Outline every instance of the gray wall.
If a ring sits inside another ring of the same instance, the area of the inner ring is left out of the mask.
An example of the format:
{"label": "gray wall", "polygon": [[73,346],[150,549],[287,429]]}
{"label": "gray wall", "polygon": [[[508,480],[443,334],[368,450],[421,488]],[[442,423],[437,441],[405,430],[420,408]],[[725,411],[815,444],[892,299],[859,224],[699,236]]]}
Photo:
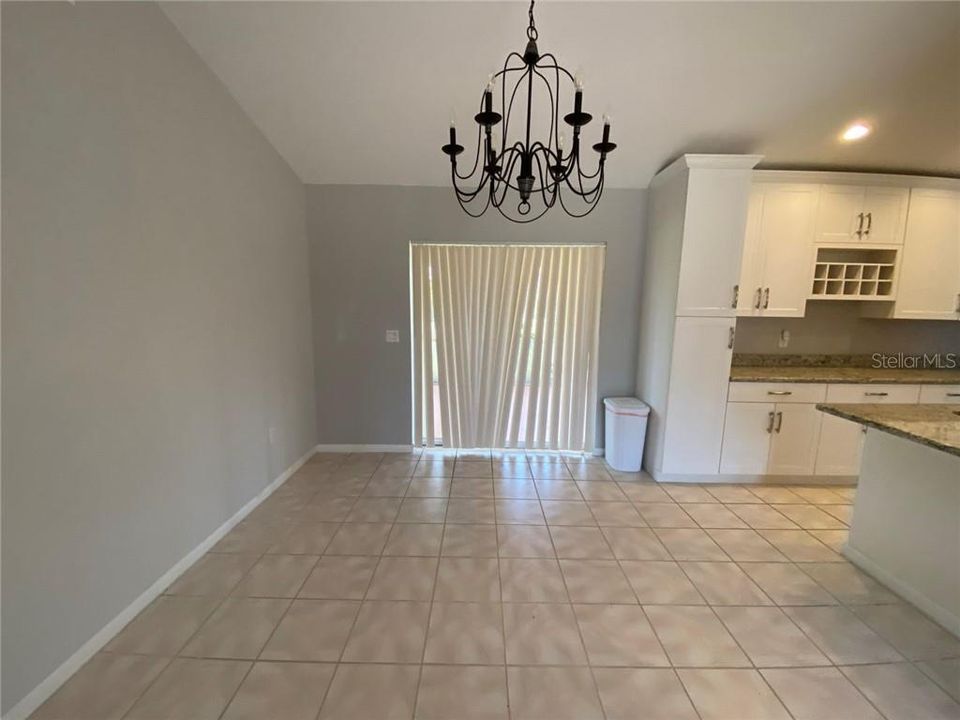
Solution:
{"label": "gray wall", "polygon": [[[735,351],[741,353],[795,354],[841,354],[902,353],[910,354],[927,353],[960,353],[960,322],[877,319],[862,317],[859,302],[812,301],[808,302],[805,318],[738,318]],[[778,339],[782,329],[789,330],[791,337],[788,347],[784,349],[778,348]]]}
{"label": "gray wall", "polygon": [[11,707],[171,567],[315,443],[310,304],[303,186],[153,3],[2,3],[2,346],[3,711]]}
{"label": "gray wall", "polygon": [[[318,434],[320,443],[409,444],[412,432],[409,291],[409,242],[553,243],[607,242],[607,249],[601,315],[598,396],[633,395],[636,372],[637,322],[644,203],[644,191],[606,191],[596,210],[587,218],[572,221],[558,209],[526,227],[509,223],[494,212],[473,220],[458,207],[451,188],[311,185],[307,191],[314,315]],[[384,330],[400,329],[400,344],[385,344]],[[598,445],[602,446],[603,422],[598,423]]]}

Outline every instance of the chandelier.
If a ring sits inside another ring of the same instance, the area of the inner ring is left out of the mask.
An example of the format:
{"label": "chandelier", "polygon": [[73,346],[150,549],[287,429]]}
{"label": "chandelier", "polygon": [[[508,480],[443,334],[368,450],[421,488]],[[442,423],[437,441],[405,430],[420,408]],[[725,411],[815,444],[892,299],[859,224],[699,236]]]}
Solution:
{"label": "chandelier", "polygon": [[[604,116],[602,141],[591,146],[599,155],[596,169],[591,173],[584,172],[581,163],[581,130],[593,117],[582,110],[583,80],[561,67],[552,53],[540,54],[537,44],[538,34],[534,19],[534,0],[530,2],[525,53],[510,52],[501,70],[492,75],[483,93],[479,112],[474,116],[477,126],[477,152],[471,171],[462,175],[457,166],[457,158],[465,149],[457,141],[455,124],[451,122],[449,141],[441,150],[450,157],[452,182],[458,202],[468,215],[479,218],[492,204],[505,218],[518,223],[531,222],[541,217],[557,203],[572,217],[583,217],[593,210],[603,193],[605,156],[617,147],[609,140],[610,120]],[[530,136],[535,92],[546,93],[549,104],[549,132],[544,140],[535,140]],[[573,110],[563,116],[563,121],[573,129],[569,150],[565,149],[565,136],[560,127],[560,89],[570,83],[573,87]],[[511,113],[518,93],[526,96],[525,124],[518,131],[511,124]],[[499,112],[494,110],[494,91],[500,85]],[[499,140],[494,129],[503,122]],[[511,131],[522,137],[510,142]],[[514,213],[511,209],[517,195],[519,200]],[[474,185],[470,190],[460,186],[467,183]]]}

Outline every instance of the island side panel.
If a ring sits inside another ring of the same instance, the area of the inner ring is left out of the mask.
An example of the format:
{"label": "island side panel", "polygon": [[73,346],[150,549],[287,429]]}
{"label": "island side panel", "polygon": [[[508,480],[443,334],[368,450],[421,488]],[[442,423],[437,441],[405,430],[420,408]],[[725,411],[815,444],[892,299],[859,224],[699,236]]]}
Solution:
{"label": "island side panel", "polygon": [[869,427],[865,441],[862,465],[848,543],[844,553],[850,560],[913,603],[955,634],[960,635],[960,457],[911,440]]}

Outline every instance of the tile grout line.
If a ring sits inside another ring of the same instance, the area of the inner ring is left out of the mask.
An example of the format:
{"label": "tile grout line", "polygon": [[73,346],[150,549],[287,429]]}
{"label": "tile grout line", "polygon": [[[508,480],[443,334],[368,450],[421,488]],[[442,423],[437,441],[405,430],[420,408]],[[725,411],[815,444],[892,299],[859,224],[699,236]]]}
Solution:
{"label": "tile grout line", "polygon": [[[593,687],[594,697],[603,718],[608,718],[602,699],[593,669],[590,663],[589,651],[583,637],[583,633],[575,611],[573,600],[569,588],[552,533],[548,524],[547,531],[554,554],[568,601],[568,605],[570,609],[584,656]],[[542,511],[546,522],[546,515],[543,510],[543,498],[539,497],[540,493],[539,487],[535,485]],[[576,485],[578,493],[582,494]]]}

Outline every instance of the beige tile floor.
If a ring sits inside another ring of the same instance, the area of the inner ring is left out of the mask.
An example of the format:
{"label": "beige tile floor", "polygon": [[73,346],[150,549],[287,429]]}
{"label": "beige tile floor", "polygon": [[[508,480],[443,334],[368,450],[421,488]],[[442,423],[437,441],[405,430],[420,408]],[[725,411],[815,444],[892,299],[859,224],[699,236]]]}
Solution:
{"label": "beige tile floor", "polygon": [[927,720],[960,718],[960,641],[858,570],[840,556],[854,488],[658,485],[641,475],[613,473],[603,462],[550,455],[474,451],[461,453],[318,455],[181,577],[34,714],[35,720],[216,720],[536,719],[753,720]]}

